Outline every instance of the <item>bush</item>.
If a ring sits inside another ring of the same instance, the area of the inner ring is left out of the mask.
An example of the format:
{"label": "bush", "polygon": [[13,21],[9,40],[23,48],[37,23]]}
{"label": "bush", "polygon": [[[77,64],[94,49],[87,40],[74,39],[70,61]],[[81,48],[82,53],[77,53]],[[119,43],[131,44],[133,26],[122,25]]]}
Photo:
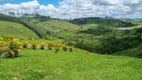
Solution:
{"label": "bush", "polygon": [[13,58],[19,56],[21,43],[20,44],[19,40],[13,40],[9,42],[3,42],[3,45],[1,42],[0,47],[0,55],[3,57],[9,58]]}
{"label": "bush", "polygon": [[62,47],[63,51],[67,51],[68,49],[68,47],[66,46],[64,46]]}
{"label": "bush", "polygon": [[23,48],[28,49],[28,48],[29,43],[28,42],[24,42],[23,44]]}
{"label": "bush", "polygon": [[71,47],[69,48],[70,52],[73,52],[73,48]]}
{"label": "bush", "polygon": [[4,50],[0,52],[2,57],[8,58],[12,58],[16,57],[14,52],[8,49],[6,50]]}
{"label": "bush", "polygon": [[55,53],[58,53],[60,50],[60,48],[58,47],[55,48]]}
{"label": "bush", "polygon": [[37,43],[36,42],[32,42],[31,45],[32,50],[33,49],[37,49]]}
{"label": "bush", "polygon": [[45,44],[43,42],[40,46],[40,49],[43,50],[45,49]]}
{"label": "bush", "polygon": [[11,50],[10,53],[13,53],[13,57],[14,57],[18,56],[20,52],[20,48],[21,44],[19,40],[12,40],[9,45],[9,49]]}

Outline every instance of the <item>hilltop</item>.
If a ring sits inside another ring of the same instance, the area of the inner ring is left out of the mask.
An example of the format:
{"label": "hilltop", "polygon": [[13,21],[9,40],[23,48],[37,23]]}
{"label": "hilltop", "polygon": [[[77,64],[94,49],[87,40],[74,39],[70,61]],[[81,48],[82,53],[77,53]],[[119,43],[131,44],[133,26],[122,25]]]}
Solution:
{"label": "hilltop", "polygon": [[75,24],[83,26],[83,28],[87,28],[88,30],[88,27],[93,28],[99,27],[97,28],[102,27],[110,28],[121,27],[131,27],[137,25],[130,22],[131,21],[126,21],[122,20],[109,17],[102,18],[100,17],[89,17],[87,18],[82,18],[74,19],[69,22],[71,22]]}

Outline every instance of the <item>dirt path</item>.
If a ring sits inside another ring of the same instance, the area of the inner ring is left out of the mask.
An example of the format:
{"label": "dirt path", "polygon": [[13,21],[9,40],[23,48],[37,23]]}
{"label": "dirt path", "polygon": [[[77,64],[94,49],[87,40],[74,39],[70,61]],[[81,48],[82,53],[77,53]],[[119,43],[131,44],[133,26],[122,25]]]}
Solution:
{"label": "dirt path", "polygon": [[122,28],[124,27],[120,28],[114,28],[112,29],[121,30],[129,30],[136,29],[134,27],[130,27],[124,28],[126,27]]}

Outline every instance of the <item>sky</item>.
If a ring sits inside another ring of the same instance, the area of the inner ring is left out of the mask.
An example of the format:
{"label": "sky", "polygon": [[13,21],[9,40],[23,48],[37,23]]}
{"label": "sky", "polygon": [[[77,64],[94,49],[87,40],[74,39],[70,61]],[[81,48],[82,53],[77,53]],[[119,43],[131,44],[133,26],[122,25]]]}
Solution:
{"label": "sky", "polygon": [[[33,1],[31,0],[0,0],[0,5],[2,5],[8,3],[15,4],[19,4],[23,2]],[[54,6],[58,6],[58,1],[60,0],[46,0],[48,1],[44,0],[38,0],[39,3],[45,5],[49,4],[53,4]]]}
{"label": "sky", "polygon": [[23,13],[37,13],[41,15],[54,17],[55,18],[68,19],[72,18],[72,19],[76,18],[89,17],[103,17],[107,16],[119,18],[142,18],[142,0],[106,0],[0,0],[0,13],[8,14],[8,12]]}

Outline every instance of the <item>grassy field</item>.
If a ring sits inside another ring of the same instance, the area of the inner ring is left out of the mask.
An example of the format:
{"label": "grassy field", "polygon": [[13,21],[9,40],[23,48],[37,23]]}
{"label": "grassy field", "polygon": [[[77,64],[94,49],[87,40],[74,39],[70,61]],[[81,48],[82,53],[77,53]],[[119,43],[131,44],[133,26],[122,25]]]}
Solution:
{"label": "grassy field", "polygon": [[65,52],[61,51],[59,53],[55,54],[54,51],[44,50],[22,50],[21,53],[22,56],[17,58],[11,59],[0,58],[0,80],[142,80],[142,59],[128,57],[100,55],[98,54],[85,54],[85,51],[76,49],[74,52],[68,52],[70,51]]}
{"label": "grassy field", "polygon": [[38,38],[38,36],[33,32],[24,26],[20,24],[17,23],[4,21],[0,21],[0,36],[3,35],[11,35],[15,37],[22,38]]}
{"label": "grassy field", "polygon": [[83,30],[92,29],[96,28],[98,25],[96,24],[87,24],[82,26],[83,28]]}
{"label": "grassy field", "polygon": [[78,30],[80,27],[76,25],[63,20],[50,20],[40,21],[37,19],[32,19],[29,21],[39,26],[43,26],[40,28],[49,29],[55,29],[53,30],[63,29],[72,30],[73,31],[74,30]]}
{"label": "grassy field", "polygon": [[[47,22],[47,24],[58,27],[58,28],[72,30],[78,30],[80,27],[76,25],[63,20],[51,20]],[[55,25],[55,23],[56,23],[56,24]]]}
{"label": "grassy field", "polygon": [[131,21],[133,23],[138,25],[134,26],[132,27],[134,28],[141,28],[142,26],[142,20],[135,20]]}
{"label": "grassy field", "polygon": [[51,20],[53,19],[49,20],[46,20],[42,21],[39,19],[25,19],[27,18],[24,19],[21,21],[25,23],[23,24],[28,24],[29,27],[30,25],[31,30],[35,32],[40,37],[52,40],[55,39],[57,39],[58,34],[63,34],[68,32],[73,33],[77,32],[78,31],[80,27],[74,24],[67,22],[69,21],[61,20]]}

